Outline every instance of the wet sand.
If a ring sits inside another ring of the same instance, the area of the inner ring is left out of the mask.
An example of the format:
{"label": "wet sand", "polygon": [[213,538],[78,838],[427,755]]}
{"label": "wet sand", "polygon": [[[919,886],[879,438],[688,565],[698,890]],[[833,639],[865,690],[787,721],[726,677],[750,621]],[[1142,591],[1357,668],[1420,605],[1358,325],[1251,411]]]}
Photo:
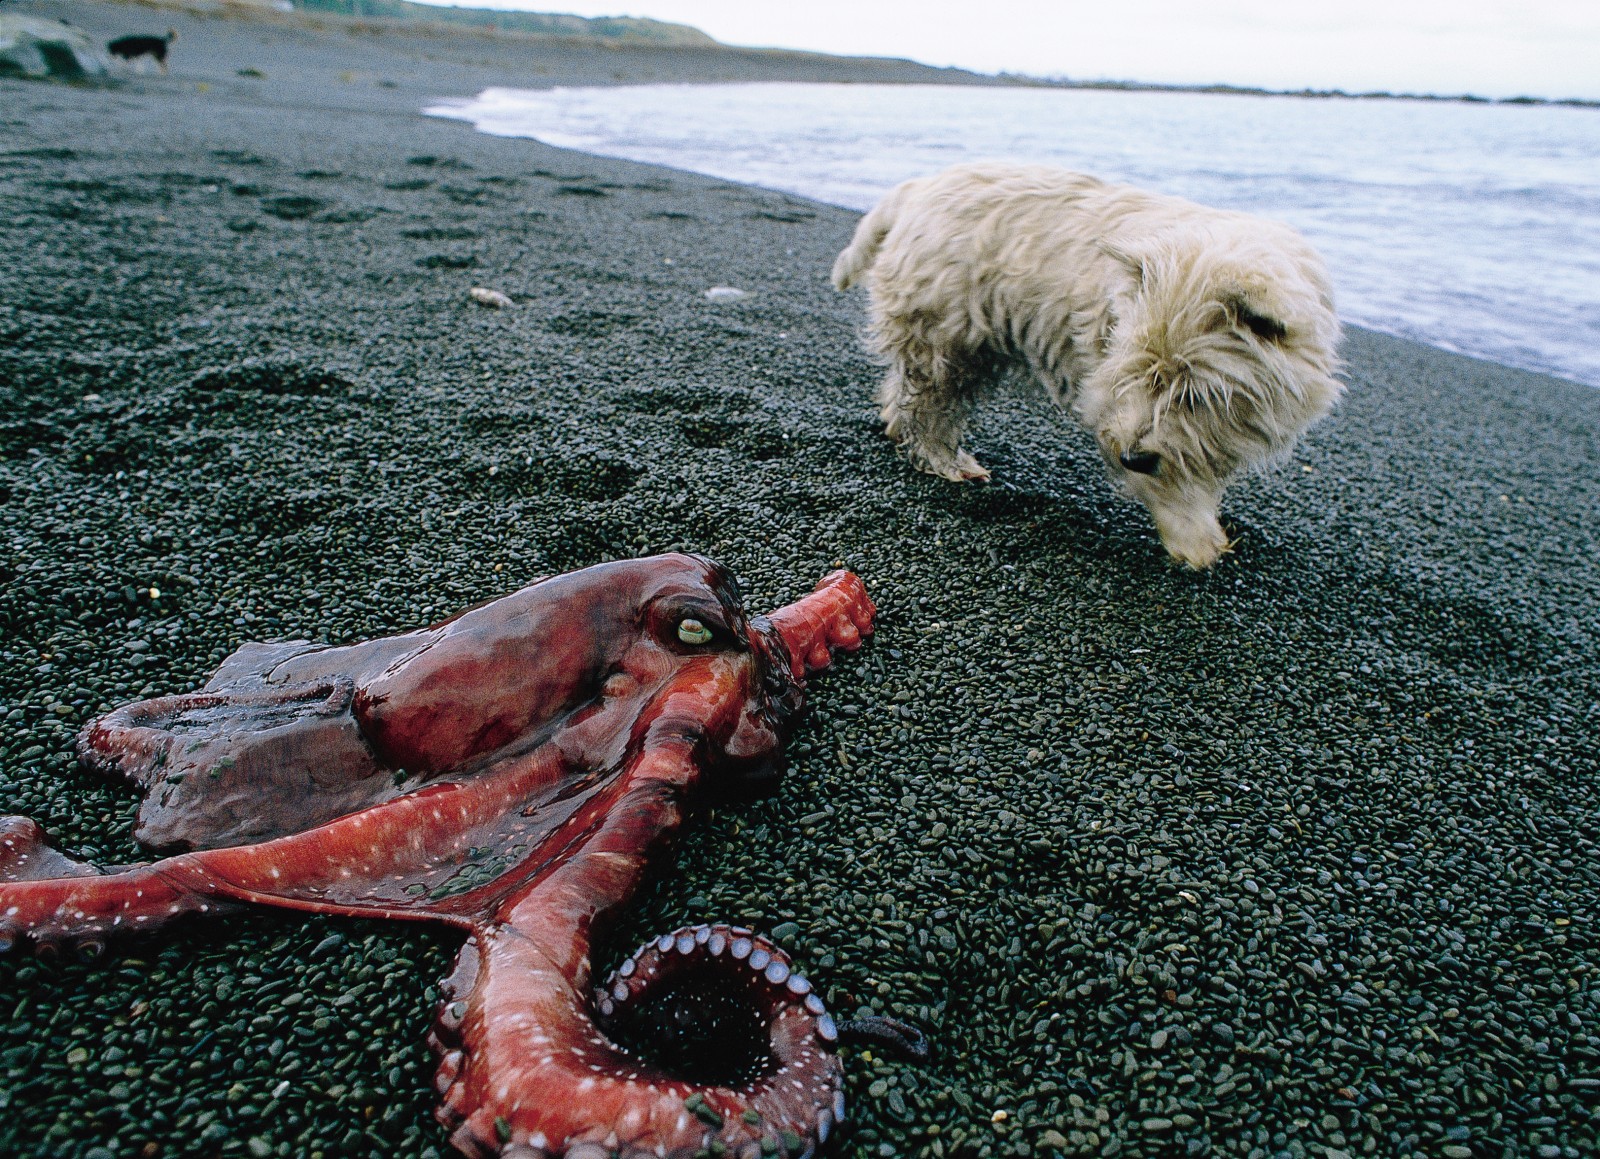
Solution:
{"label": "wet sand", "polygon": [[[616,938],[612,955],[683,921],[732,920],[777,932],[834,1006],[918,1021],[940,1047],[931,1066],[850,1056],[851,1155],[1580,1156],[1600,1146],[1600,950],[1596,943],[1600,667],[1600,391],[1358,330],[1349,334],[1349,399],[1282,470],[1236,489],[1224,509],[1239,549],[1204,577],[1169,567],[1142,511],[1111,494],[1088,440],[1028,389],[1010,389],[981,410],[972,446],[997,483],[960,489],[911,472],[879,436],[868,401],[876,373],[857,343],[863,302],[825,282],[855,215],[775,192],[482,135],[415,110],[491,83],[762,77],[737,60],[196,19],[147,8],[73,5],[70,18],[102,35],[180,25],[171,77],[138,76],[109,91],[0,81],[0,770],[0,810],[35,815],[64,847],[110,863],[134,860],[132,794],[73,768],[72,735],[93,714],[134,697],[195,687],[241,641],[296,637],[343,642],[411,627],[558,570],[676,547],[731,564],[758,611],[790,600],[840,562],[861,572],[883,608],[878,638],[818,685],[777,795],[712,809]],[[111,949],[98,963],[0,958],[0,1154],[23,1156],[443,1155],[423,1035],[455,938],[396,926],[252,913]],[[473,284],[513,296],[504,312],[472,303]],[[715,284],[750,292],[734,304],[705,300]]]}

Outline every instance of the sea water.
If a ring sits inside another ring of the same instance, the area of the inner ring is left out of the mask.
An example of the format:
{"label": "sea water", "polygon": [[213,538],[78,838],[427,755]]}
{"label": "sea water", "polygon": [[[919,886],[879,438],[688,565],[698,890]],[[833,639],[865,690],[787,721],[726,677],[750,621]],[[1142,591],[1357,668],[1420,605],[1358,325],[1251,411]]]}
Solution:
{"label": "sea water", "polygon": [[754,183],[862,210],[897,183],[966,160],[1007,159],[1067,166],[1205,203],[1289,221],[1320,248],[1332,268],[1341,316],[1352,322],[1459,351],[1600,386],[1600,110],[1579,107],[998,87],[762,83],[486,90],[474,98],[444,101],[427,112],[471,121],[479,130]]}

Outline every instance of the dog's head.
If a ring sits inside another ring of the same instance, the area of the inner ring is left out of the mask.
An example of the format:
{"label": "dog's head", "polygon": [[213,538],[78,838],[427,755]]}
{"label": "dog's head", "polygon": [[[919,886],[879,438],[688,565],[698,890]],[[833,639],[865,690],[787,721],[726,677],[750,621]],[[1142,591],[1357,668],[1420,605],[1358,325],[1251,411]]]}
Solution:
{"label": "dog's head", "polygon": [[1199,569],[1212,565],[1229,544],[1216,517],[1222,491],[1233,476],[1284,456],[1307,426],[1327,413],[1343,390],[1336,377],[1339,330],[1326,271],[1314,250],[1289,227],[1243,218],[1155,235],[1134,248],[1102,247],[1126,271],[1123,290],[1113,296],[1113,322],[1102,361],[1080,386],[1075,405],[1080,418],[1095,434],[1113,477],[1150,509],[1167,550],[1180,562]]}

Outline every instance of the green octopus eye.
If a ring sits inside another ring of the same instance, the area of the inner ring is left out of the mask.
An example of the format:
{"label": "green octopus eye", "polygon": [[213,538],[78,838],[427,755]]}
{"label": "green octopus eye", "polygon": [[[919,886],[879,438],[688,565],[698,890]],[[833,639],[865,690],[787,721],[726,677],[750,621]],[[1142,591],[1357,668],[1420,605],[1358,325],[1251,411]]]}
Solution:
{"label": "green octopus eye", "polygon": [[692,645],[701,645],[710,641],[713,637],[712,631],[696,618],[686,618],[679,622],[677,629],[677,635],[682,642]]}

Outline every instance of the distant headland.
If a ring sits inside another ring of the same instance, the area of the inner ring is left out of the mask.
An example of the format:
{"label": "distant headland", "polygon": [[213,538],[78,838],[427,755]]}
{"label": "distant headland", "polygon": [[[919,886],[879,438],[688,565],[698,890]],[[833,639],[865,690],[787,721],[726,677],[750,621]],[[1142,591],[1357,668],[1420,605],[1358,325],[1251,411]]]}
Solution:
{"label": "distant headland", "polygon": [[401,0],[292,0],[296,9],[353,17],[398,20],[420,20],[436,23],[459,24],[548,37],[599,40],[631,45],[654,45],[664,47],[725,47],[709,35],[692,26],[634,17],[611,17],[589,18],[573,15],[419,4]]}
{"label": "distant headland", "polygon": [[[634,17],[583,17],[571,15],[412,3],[408,0],[292,0],[296,9],[354,17],[469,25],[478,28],[549,37],[597,40],[636,46],[684,47],[752,51],[744,46],[726,45],[693,26]],[[1494,98],[1471,94],[1440,95],[1381,91],[1352,92],[1336,89],[1285,90],[1221,84],[1167,84],[1129,80],[1084,80],[1033,76],[1013,73],[984,74],[942,67],[938,72],[958,75],[972,83],[1098,90],[1168,92],[1363,100],[1410,100],[1519,105],[1549,105],[1600,108],[1600,100],[1522,96]]]}

